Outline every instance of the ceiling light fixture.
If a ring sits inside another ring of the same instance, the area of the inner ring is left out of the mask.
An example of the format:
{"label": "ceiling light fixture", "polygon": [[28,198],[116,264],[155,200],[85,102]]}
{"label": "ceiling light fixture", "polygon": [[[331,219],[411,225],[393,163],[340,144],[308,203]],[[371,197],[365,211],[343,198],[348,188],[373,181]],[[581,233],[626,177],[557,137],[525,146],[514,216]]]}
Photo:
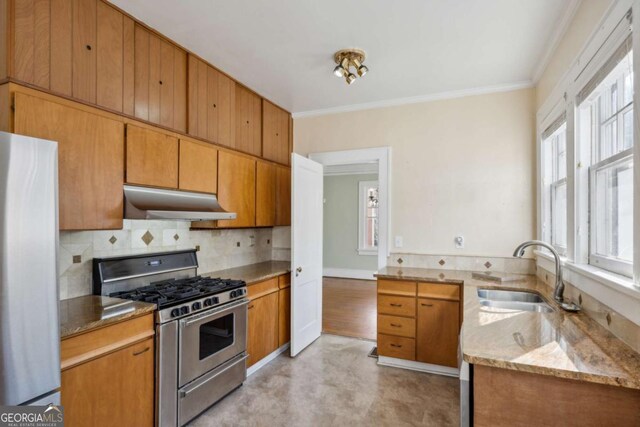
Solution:
{"label": "ceiling light fixture", "polygon": [[358,77],[350,71],[351,67],[353,67],[358,76],[362,77],[370,70],[362,63],[365,61],[366,55],[364,51],[359,49],[345,49],[339,51],[334,54],[334,61],[338,64],[334,69],[333,73],[338,77],[344,77],[347,84],[351,85]]}

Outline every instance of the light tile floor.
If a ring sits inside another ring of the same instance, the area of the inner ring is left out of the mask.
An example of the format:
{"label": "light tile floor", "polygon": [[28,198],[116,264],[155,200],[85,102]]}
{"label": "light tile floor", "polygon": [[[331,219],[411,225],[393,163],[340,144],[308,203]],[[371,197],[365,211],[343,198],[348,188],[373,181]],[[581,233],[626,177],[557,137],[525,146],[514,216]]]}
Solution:
{"label": "light tile floor", "polygon": [[373,342],[332,335],[323,336],[292,360],[286,352],[246,380],[244,385],[229,395],[192,422],[191,426],[382,426],[446,426],[459,424],[459,384],[457,379],[448,377],[378,366],[375,359],[366,356],[373,346]]}

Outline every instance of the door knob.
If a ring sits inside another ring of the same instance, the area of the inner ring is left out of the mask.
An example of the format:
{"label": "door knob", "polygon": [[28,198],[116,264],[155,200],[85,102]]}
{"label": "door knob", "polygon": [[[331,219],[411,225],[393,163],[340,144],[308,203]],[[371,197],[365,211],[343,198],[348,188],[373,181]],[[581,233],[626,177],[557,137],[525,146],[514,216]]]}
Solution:
{"label": "door knob", "polygon": [[296,278],[302,271],[302,267],[298,267],[296,270]]}

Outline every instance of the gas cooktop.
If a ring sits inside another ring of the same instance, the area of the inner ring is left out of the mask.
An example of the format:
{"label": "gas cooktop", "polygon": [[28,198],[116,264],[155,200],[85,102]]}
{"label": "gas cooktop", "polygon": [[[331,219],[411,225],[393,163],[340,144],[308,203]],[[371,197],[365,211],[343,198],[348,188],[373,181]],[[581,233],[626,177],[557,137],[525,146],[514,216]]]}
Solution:
{"label": "gas cooktop", "polygon": [[196,276],[183,279],[172,279],[153,282],[146,286],[141,287],[128,291],[114,292],[109,294],[110,297],[122,298],[131,300],[148,302],[157,304],[159,309],[163,309],[169,307],[193,300],[242,287],[246,286],[245,281]]}

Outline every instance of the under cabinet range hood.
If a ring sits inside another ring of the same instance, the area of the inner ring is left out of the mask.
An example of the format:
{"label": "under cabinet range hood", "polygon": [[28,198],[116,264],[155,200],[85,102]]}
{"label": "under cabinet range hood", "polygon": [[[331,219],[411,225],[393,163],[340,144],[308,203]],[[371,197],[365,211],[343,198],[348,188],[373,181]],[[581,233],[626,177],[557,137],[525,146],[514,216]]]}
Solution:
{"label": "under cabinet range hood", "polygon": [[237,215],[226,211],[220,206],[215,195],[183,191],[152,188],[129,185],[124,185],[125,207],[125,219],[144,219],[198,221],[205,220],[222,220],[235,219]]}

